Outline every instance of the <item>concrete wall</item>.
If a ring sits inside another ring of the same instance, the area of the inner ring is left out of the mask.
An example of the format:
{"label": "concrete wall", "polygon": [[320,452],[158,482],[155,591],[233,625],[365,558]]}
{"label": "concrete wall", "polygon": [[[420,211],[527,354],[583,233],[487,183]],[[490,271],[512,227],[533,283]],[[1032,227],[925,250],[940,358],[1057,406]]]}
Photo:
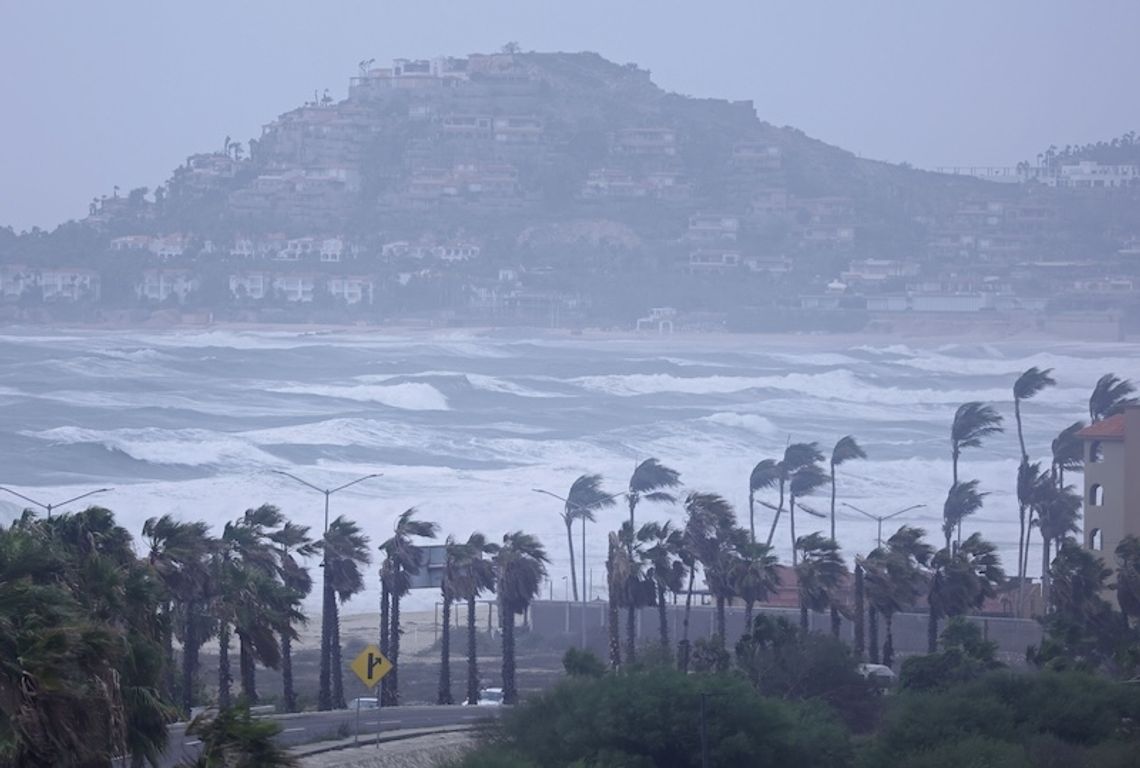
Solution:
{"label": "concrete wall", "polygon": [[[605,602],[593,602],[586,605],[556,601],[538,601],[531,606],[529,620],[533,631],[545,638],[565,637],[569,644],[577,645],[581,642],[583,613],[585,618],[586,645],[604,659],[608,654]],[[982,627],[984,635],[997,644],[1001,660],[1010,664],[1024,664],[1027,646],[1041,644],[1042,629],[1036,620],[992,617],[969,617]],[[894,617],[894,639],[896,655],[900,657],[927,652],[927,617],[925,613],[904,613]],[[711,605],[694,605],[690,615],[689,636],[691,640],[713,637],[715,624],[715,608]],[[656,607],[637,611],[637,634],[640,644],[653,643],[659,636],[659,619]],[[744,632],[744,610],[742,606],[726,609],[726,630],[730,647]],[[674,648],[681,635],[684,605],[668,605],[667,610],[670,640]],[[785,618],[796,625],[799,620],[798,609],[758,608],[755,613]],[[830,632],[830,619],[828,613],[808,614],[812,631]],[[841,638],[850,644],[853,640],[853,625],[849,620],[842,620]],[[626,612],[623,608],[620,613],[623,644]],[[880,621],[880,643],[885,639],[885,626]]]}

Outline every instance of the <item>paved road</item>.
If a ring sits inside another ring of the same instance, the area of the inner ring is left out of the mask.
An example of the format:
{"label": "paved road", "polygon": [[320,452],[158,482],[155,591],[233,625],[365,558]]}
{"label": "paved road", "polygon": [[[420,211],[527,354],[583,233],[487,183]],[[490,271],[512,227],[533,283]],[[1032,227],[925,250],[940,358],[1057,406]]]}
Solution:
{"label": "paved road", "polygon": [[[495,715],[500,710],[491,707],[438,706],[407,706],[360,711],[360,731],[362,742],[379,732],[452,725],[468,725]],[[324,712],[308,712],[289,715],[269,716],[283,728],[278,737],[279,742],[290,747],[317,741],[349,737],[355,733],[356,721],[356,710],[337,710]],[[185,723],[171,725],[169,746],[161,764],[163,768],[172,768],[181,762],[194,759],[199,752],[199,742],[194,738],[185,736]]]}

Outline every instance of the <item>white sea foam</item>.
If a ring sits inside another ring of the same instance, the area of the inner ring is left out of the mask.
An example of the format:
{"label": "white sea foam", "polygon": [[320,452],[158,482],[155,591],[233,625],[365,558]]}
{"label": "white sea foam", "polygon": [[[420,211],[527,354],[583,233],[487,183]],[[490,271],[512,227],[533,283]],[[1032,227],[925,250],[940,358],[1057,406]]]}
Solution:
{"label": "white sea foam", "polygon": [[216,465],[229,467],[255,465],[275,465],[281,462],[243,439],[222,433],[196,429],[169,430],[152,428],[104,430],[95,430],[68,426],[37,432],[24,432],[20,434],[59,444],[93,444],[117,451],[138,460],[161,465],[207,466]]}
{"label": "white sea foam", "polygon": [[341,385],[325,384],[294,384],[286,386],[271,386],[266,389],[272,392],[349,400],[363,402],[372,402],[399,409],[421,411],[429,410],[443,411],[450,410],[446,396],[437,389],[429,384],[417,382],[407,382],[389,385],[373,384]]}
{"label": "white sea foam", "polygon": [[776,428],[769,419],[756,414],[728,412],[720,412],[701,418],[702,422],[710,422],[721,426],[746,430],[766,434],[774,432]]}

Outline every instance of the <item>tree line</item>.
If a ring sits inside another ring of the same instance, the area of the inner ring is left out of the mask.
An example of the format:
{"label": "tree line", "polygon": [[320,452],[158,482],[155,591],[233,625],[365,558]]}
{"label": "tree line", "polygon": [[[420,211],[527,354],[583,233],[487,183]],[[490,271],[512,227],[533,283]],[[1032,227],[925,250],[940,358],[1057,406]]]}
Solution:
{"label": "tree line", "polygon": [[[239,695],[250,704],[258,702],[257,667],[281,669],[285,711],[299,708],[292,673],[292,644],[306,619],[300,607],[314,586],[306,562],[320,557],[322,594],[319,709],[345,707],[339,607],[364,589],[373,548],[357,523],[341,516],[319,537],[288,519],[267,503],[246,511],[213,536],[208,525],[164,515],[147,520],[142,529],[143,553],[137,555],[132,536],[101,506],[41,520],[29,511],[0,532],[0,641],[5,649],[0,685],[0,753],[23,765],[63,765],[67,755],[126,755],[153,762],[165,747],[165,724],[202,700],[200,652],[206,641],[218,640],[217,704],[224,709],[235,700],[229,640],[236,637]],[[621,493],[606,493],[597,474],[582,475],[572,485],[562,507],[571,564],[574,568],[573,525],[589,522],[624,498],[629,518],[607,536],[608,643],[610,664],[617,669],[637,663],[635,616],[640,607],[658,607],[660,649],[687,672],[695,659],[688,624],[698,573],[716,602],[715,648],[726,658],[726,607],[733,599],[744,603],[746,627],[753,627],[753,610],[779,587],[779,564],[771,542],[786,518],[804,630],[811,612],[830,611],[832,633],[838,635],[844,615],[854,621],[854,655],[892,664],[895,614],[927,602],[931,653],[936,649],[940,621],[969,613],[1008,585],[994,546],[975,531],[962,539],[963,524],[982,507],[986,493],[959,475],[961,455],[1002,430],[1001,416],[989,405],[972,401],[957,408],[951,428],[952,481],[943,507],[942,548],[926,542],[926,531],[905,525],[848,569],[835,537],[838,466],[867,457],[853,436],[844,436],[826,457],[815,442],[790,443],[779,458],[763,459],[749,473],[748,527],[739,524],[733,507],[719,494],[693,491],[678,499],[681,474],[651,457],[638,465]],[[1040,535],[1049,638],[1032,656],[1040,665],[1074,663],[1122,669],[1135,667],[1129,656],[1130,626],[1101,595],[1113,573],[1074,541],[1081,501],[1064,478],[1083,464],[1077,421],[1055,438],[1048,469],[1029,459],[1022,436],[1022,405],[1054,382],[1049,372],[1032,368],[1014,382],[1013,399],[1021,452],[1017,481],[1020,529],[1016,590],[1023,597],[1032,530]],[[474,609],[480,595],[494,593],[500,612],[504,701],[515,702],[515,620],[537,596],[549,563],[544,545],[532,534],[513,530],[496,542],[481,534],[446,539],[441,591],[444,608],[438,703],[452,704],[450,616],[454,607],[466,604],[468,653],[465,700],[474,704],[480,696]],[[424,542],[439,536],[439,526],[410,509],[398,516],[391,536],[380,544],[380,646],[396,666],[380,690],[384,705],[399,703],[400,607],[424,561]],[[1128,538],[1121,544],[1117,582],[1125,618],[1140,616],[1140,542]],[[1090,421],[1105,419],[1136,403],[1132,383],[1109,374],[1099,380],[1089,400]],[[796,534],[796,511],[804,512],[803,498],[829,489],[831,533]],[[637,521],[641,503],[681,503],[683,522]],[[684,597],[684,620],[675,651],[665,616],[667,596]],[[756,506],[773,511],[766,539],[756,536]],[[853,580],[853,606],[841,597],[847,579]]]}

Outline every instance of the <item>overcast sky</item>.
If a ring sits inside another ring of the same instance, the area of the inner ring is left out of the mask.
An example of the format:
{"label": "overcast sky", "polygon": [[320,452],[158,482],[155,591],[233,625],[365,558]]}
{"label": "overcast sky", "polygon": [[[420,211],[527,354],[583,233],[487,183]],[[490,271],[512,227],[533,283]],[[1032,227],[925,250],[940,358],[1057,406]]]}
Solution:
{"label": "overcast sky", "polygon": [[325,88],[341,99],[359,60],[492,51],[513,40],[525,50],[595,51],[617,62],[638,62],[663,88],[687,94],[753,100],[761,120],[790,126],[868,157],[931,167],[952,164],[1012,165],[1051,144],[1082,143],[1140,129],[1140,104],[1135,85],[1140,66],[1140,0],[871,0],[820,2],[745,0],[544,0],[364,1],[222,0],[4,1],[0,21],[0,83],[6,104],[0,130],[0,225],[53,227],[63,220],[85,215],[87,201],[113,187],[156,186],[190,153],[221,147],[226,134],[243,141],[259,135],[261,125]]}

